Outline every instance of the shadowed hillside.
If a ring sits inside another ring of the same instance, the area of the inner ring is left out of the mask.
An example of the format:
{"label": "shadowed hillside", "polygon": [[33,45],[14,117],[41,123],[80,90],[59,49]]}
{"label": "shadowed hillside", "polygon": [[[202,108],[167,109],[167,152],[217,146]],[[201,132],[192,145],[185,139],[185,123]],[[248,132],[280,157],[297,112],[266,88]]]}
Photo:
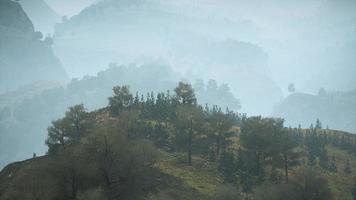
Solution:
{"label": "shadowed hillside", "polygon": [[330,128],[348,131],[356,134],[356,91],[344,92],[325,92],[325,90],[321,89],[318,95],[314,95],[299,93],[291,94],[275,106],[273,116],[278,116],[286,119],[286,123],[293,126],[298,126],[299,123],[304,127],[308,127],[315,119],[319,118],[324,123],[323,126],[325,127],[329,126]]}
{"label": "shadowed hillside", "polygon": [[41,200],[63,199],[110,200],[122,199],[133,200],[194,200],[244,200],[251,199],[278,200],[287,199],[324,200],[341,199],[350,200],[356,197],[356,171],[354,167],[356,163],[356,137],[352,134],[322,128],[319,119],[310,129],[292,128],[284,127],[282,119],[273,118],[251,117],[217,107],[203,107],[197,104],[195,94],[190,84],[179,82],[173,93],[164,92],[149,95],[145,98],[132,94],[126,85],[114,87],[108,106],[88,113],[83,105],[76,105],[68,109],[63,118],[53,121],[48,130],[48,135],[45,142],[48,147],[47,155],[10,164],[0,172],[0,200],[16,199]]}
{"label": "shadowed hillside", "polygon": [[0,3],[0,93],[16,88],[19,86],[40,80],[66,80],[67,76],[59,61],[53,53],[51,45],[53,40],[49,38],[44,39],[41,33],[35,31],[31,21],[18,3],[8,0],[1,0]]}

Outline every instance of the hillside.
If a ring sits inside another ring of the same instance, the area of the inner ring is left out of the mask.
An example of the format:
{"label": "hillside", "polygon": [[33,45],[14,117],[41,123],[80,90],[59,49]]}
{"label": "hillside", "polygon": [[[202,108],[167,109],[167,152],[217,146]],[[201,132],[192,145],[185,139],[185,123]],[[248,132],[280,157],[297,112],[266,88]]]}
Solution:
{"label": "hillside", "polygon": [[219,107],[201,107],[197,105],[195,95],[191,85],[181,82],[174,90],[175,94],[159,93],[141,99],[131,93],[128,86],[117,86],[113,88],[113,96],[109,97],[109,106],[88,113],[81,104],[69,108],[64,117],[51,123],[46,141],[48,148],[47,155],[8,165],[0,173],[0,200],[21,199],[84,199],[88,200],[121,199],[167,200],[171,199],[226,200],[262,199],[267,200],[291,199],[320,200],[342,199],[351,200],[356,193],[356,137],[345,132],[323,129],[319,120],[309,129],[285,128],[281,119],[254,117],[248,117],[232,111],[223,112]]}
{"label": "hillside", "polygon": [[[233,90],[233,95],[238,96],[244,107],[244,112],[267,115],[271,112],[272,106],[282,98],[281,90],[269,75],[268,59],[269,55],[261,46],[246,39],[254,36],[256,29],[249,21],[241,20],[227,20],[219,18],[210,18],[205,15],[199,15],[200,12],[187,12],[183,9],[176,8],[165,1],[147,0],[130,1],[124,0],[105,0],[84,9],[80,13],[57,25],[54,40],[54,50],[71,76],[80,77],[86,73],[92,75],[104,69],[106,63],[115,63],[127,65],[134,63],[145,63],[159,60],[167,63],[176,71],[182,74],[189,79],[212,79],[229,84]],[[257,102],[263,97],[264,102]]]}
{"label": "hillside", "polygon": [[42,35],[35,31],[32,23],[20,5],[16,2],[8,0],[1,0],[0,3],[0,71],[0,93],[1,93],[15,89],[19,86],[31,83],[31,82],[41,80],[66,80],[67,76],[59,61],[55,56],[52,50],[51,43],[51,39],[42,40]]}
{"label": "hillside", "polygon": [[[103,107],[107,104],[107,97],[112,93],[112,86],[126,83],[131,85],[131,90],[141,93],[146,97],[149,92],[166,91],[172,88],[180,80],[180,75],[172,71],[169,66],[158,63],[153,63],[140,66],[118,66],[113,64],[109,69],[100,72],[95,76],[87,76],[79,80],[75,79],[68,83],[53,81],[41,81],[21,87],[17,90],[0,95],[0,168],[9,163],[18,160],[30,157],[33,152],[40,154],[44,154],[46,150],[43,141],[46,135],[46,129],[51,121],[62,117],[64,112],[69,106],[84,103],[90,111]],[[196,92],[198,100],[202,105],[208,104],[211,105],[216,104],[224,108],[229,107],[230,109],[237,110],[241,107],[240,101],[231,93],[230,86],[212,80],[208,82],[191,80],[196,83]],[[36,114],[36,117],[29,117]]]}
{"label": "hillside", "polygon": [[356,90],[346,92],[324,92],[317,95],[298,93],[291,94],[274,107],[274,111],[272,115],[284,118],[287,124],[293,126],[298,126],[300,123],[303,127],[307,127],[318,118],[323,122],[324,127],[328,126],[329,128],[348,131],[356,134],[356,127],[355,123],[356,117]]}
{"label": "hillside", "polygon": [[53,34],[54,30],[55,24],[60,22],[61,20],[61,16],[59,15],[50,7],[47,4],[44,0],[26,0],[24,1],[20,1],[20,4],[33,23],[35,28],[38,31],[40,31],[44,34],[42,35]]}

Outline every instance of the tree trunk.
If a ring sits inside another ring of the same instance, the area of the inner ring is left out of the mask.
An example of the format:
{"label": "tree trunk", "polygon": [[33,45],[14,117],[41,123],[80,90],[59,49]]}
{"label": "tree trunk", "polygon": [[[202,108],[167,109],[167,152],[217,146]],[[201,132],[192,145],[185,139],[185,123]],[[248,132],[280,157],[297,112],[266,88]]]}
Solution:
{"label": "tree trunk", "polygon": [[191,159],[192,155],[192,137],[190,134],[188,141],[188,164],[191,165],[192,163],[192,157]]}
{"label": "tree trunk", "polygon": [[284,154],[284,164],[285,174],[286,182],[288,182],[288,159],[286,154]]}
{"label": "tree trunk", "polygon": [[220,134],[218,134],[217,137],[217,142],[216,140],[217,146],[217,148],[216,153],[218,159],[220,155]]}
{"label": "tree trunk", "polygon": [[192,163],[192,145],[193,129],[193,123],[191,118],[190,131],[189,131],[188,146],[188,164],[191,165]]}
{"label": "tree trunk", "polygon": [[71,182],[72,181],[71,188],[72,192],[71,195],[71,199],[76,199],[77,193],[78,188],[77,187],[76,175],[73,175],[72,178]]}

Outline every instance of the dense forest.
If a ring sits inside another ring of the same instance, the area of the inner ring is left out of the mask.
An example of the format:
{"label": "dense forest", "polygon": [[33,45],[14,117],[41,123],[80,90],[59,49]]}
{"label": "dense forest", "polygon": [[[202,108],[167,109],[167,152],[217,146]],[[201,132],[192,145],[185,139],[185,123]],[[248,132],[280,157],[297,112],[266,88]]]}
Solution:
{"label": "dense forest", "polygon": [[142,94],[131,92],[129,85],[114,86],[112,96],[108,98],[108,106],[88,113],[83,104],[70,107],[63,118],[53,121],[49,127],[46,142],[48,149],[47,155],[38,157],[34,154],[32,159],[7,165],[0,173],[0,200],[29,199],[94,199],[98,200],[105,199],[225,199],[298,199],[312,200],[343,199],[356,199],[356,157],[356,139],[354,135],[324,128],[319,120],[308,129],[285,127],[283,119],[275,118],[251,117],[217,106],[199,105],[192,85],[180,81],[173,91]]}

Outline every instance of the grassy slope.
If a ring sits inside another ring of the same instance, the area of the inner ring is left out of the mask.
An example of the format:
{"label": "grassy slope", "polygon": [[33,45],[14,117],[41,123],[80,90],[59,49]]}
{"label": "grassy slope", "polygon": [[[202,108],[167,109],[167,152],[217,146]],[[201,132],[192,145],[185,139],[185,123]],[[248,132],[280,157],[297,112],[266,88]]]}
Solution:
{"label": "grassy slope", "polygon": [[190,166],[185,163],[185,155],[181,154],[172,154],[164,153],[164,157],[156,166],[164,173],[183,181],[187,186],[195,190],[195,191],[203,196],[212,196],[218,187],[223,181],[222,177],[218,173],[216,164],[199,157],[193,157],[193,164]]}
{"label": "grassy slope", "polygon": [[[337,169],[338,169],[336,173],[334,173],[323,171],[323,172],[329,180],[329,184],[334,194],[337,199],[347,199],[351,200],[352,199],[351,195],[351,191],[350,191],[353,184],[356,179],[356,157],[349,154],[346,151],[342,150],[332,147],[328,146],[328,153],[330,157],[334,156],[336,160]],[[347,160],[348,159],[349,159],[351,164],[352,169],[352,173],[347,175],[344,171]]]}
{"label": "grassy slope", "polygon": [[[223,183],[223,179],[219,174],[217,168],[217,164],[199,156],[194,156],[192,167],[186,164],[186,153],[170,153],[161,151],[161,158],[155,167],[159,170],[159,175],[157,179],[158,183],[158,189],[160,192],[159,196],[170,196],[166,199],[182,199],[187,200],[192,199],[196,200],[207,199],[212,196],[219,186]],[[328,153],[330,157],[335,157],[338,171],[334,173],[320,169],[324,175],[328,178],[330,186],[336,198],[339,199],[351,200],[351,196],[350,189],[356,177],[356,157],[343,150],[338,149],[334,147],[328,146]],[[2,194],[14,184],[20,181],[31,179],[39,175],[33,170],[40,166],[46,166],[50,161],[46,156],[28,160],[21,162],[17,162],[9,165],[0,172],[0,200]],[[91,117],[94,117],[96,121],[104,126],[117,120],[109,117],[107,110],[104,108],[91,113]],[[353,168],[351,174],[345,174],[344,171],[346,160],[349,159]],[[239,146],[239,138],[234,136],[232,148],[236,150]],[[332,132],[341,136],[348,133],[332,131]],[[46,172],[41,171],[40,176],[45,176]],[[293,168],[290,175],[293,176]]]}
{"label": "grassy slope", "polygon": [[[162,152],[162,159],[155,165],[161,173],[159,177],[159,189],[163,193],[159,195],[165,195],[169,196],[173,199],[206,199],[212,196],[216,190],[223,182],[222,177],[218,173],[216,164],[199,157],[193,157],[193,162],[192,166],[185,165],[185,154],[173,154]],[[356,176],[356,167],[353,168],[352,174],[345,174],[343,169],[344,169],[347,158],[351,160],[351,166],[356,166],[356,157],[350,155],[345,151],[337,149],[332,147],[328,147],[328,152],[330,156],[335,156],[338,169],[336,173],[329,172],[324,170],[321,171],[328,179],[331,187],[336,199],[340,199],[351,200],[350,189]],[[41,158],[31,159],[26,161],[14,163],[9,165],[3,169],[0,174],[0,196],[17,181],[22,180],[22,177],[27,176],[31,170],[33,165],[40,164],[47,162],[46,156]]]}

